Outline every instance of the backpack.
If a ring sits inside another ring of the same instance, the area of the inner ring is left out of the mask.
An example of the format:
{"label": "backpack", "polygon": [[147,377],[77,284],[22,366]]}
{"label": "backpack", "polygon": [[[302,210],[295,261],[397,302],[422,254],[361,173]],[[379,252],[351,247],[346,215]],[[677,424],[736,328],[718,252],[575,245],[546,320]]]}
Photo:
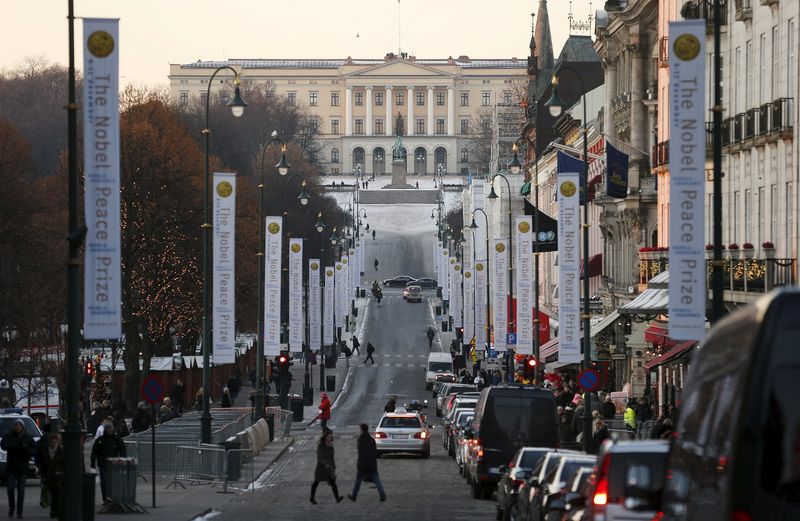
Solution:
{"label": "backpack", "polygon": [[367,352],[370,353],[374,353],[375,349],[374,347],[370,342],[367,347]]}

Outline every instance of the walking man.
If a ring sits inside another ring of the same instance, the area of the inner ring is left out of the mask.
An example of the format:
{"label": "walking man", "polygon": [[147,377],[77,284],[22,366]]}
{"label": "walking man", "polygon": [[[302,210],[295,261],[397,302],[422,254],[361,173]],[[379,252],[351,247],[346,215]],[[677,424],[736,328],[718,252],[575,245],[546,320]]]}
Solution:
{"label": "walking man", "polygon": [[331,412],[331,402],[328,396],[325,392],[320,392],[321,401],[319,407],[319,413],[317,418],[320,422],[322,430],[327,432],[327,422],[330,418]]}
{"label": "walking man", "polygon": [[15,510],[18,518],[22,519],[26,482],[30,459],[36,448],[33,438],[26,433],[24,423],[20,420],[16,420],[11,430],[0,440],[0,446],[6,453],[7,490],[9,509],[9,517],[13,517]]}
{"label": "walking man", "polygon": [[371,342],[368,342],[366,350],[367,352],[367,356],[364,363],[366,364],[370,360],[374,366],[375,362],[373,356],[375,349]]}
{"label": "walking man", "polygon": [[[374,263],[374,267],[376,271],[378,270],[379,262],[377,258],[375,258]],[[373,231],[373,235],[374,237],[374,233]]]}
{"label": "walking man", "polygon": [[381,502],[386,501],[386,495],[378,474],[377,463],[377,454],[376,443],[368,431],[368,426],[363,423],[360,425],[361,433],[357,441],[358,458],[357,461],[357,474],[352,494],[348,494],[348,498],[355,503],[362,480],[372,481],[376,486],[379,493]]}
{"label": "walking man", "polygon": [[375,240],[376,234],[375,230],[373,228],[372,233],[372,239]]}
{"label": "walking man", "polygon": [[109,501],[108,478],[110,469],[107,465],[108,458],[126,457],[126,448],[124,443],[120,437],[114,432],[114,428],[112,424],[105,424],[103,435],[96,439],[93,445],[91,455],[91,467],[99,469],[101,489],[101,494],[104,502]]}
{"label": "walking man", "polygon": [[317,488],[320,482],[327,482],[331,487],[337,504],[344,498],[339,494],[336,482],[333,436],[332,432],[324,429],[317,447],[317,461],[314,476],[314,481],[311,488],[310,503],[316,504],[315,496]]}
{"label": "walking man", "polygon": [[182,415],[185,402],[185,387],[181,379],[177,379],[176,383],[173,385],[170,396],[172,400],[175,411],[178,416]]}
{"label": "walking man", "polygon": [[353,355],[354,355],[358,354],[360,357],[360,344],[358,339],[356,335],[353,335],[352,340],[351,338],[352,350]]}
{"label": "walking man", "polygon": [[59,476],[64,472],[64,454],[59,435],[54,433],[48,433],[44,439],[46,440],[46,446],[42,448],[41,453],[37,456],[43,489],[46,489],[49,494],[49,501],[50,517],[53,518],[57,517],[59,510],[59,504],[61,497],[59,483],[60,481]]}
{"label": "walking man", "polygon": [[432,349],[432,343],[436,333],[435,329],[431,326],[429,326],[426,333],[429,343],[429,350]]}

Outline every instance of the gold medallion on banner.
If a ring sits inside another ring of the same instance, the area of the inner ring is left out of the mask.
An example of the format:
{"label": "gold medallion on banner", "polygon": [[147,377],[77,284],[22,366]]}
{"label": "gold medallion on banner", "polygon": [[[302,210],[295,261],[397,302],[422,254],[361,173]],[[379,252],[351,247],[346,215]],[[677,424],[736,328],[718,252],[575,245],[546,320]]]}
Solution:
{"label": "gold medallion on banner", "polygon": [[296,243],[293,243],[290,248],[293,253],[298,253],[301,251],[301,247],[300,244]]}
{"label": "gold medallion on banner", "polygon": [[87,48],[92,55],[99,58],[104,58],[108,56],[113,52],[115,45],[114,39],[111,34],[105,31],[94,31],[89,37],[87,41]]}
{"label": "gold medallion on banner", "polygon": [[452,258],[449,261],[451,265],[455,264],[456,260]]}
{"label": "gold medallion on banner", "polygon": [[342,260],[342,264],[346,264],[348,263],[348,259],[347,258],[343,258]]}
{"label": "gold medallion on banner", "polygon": [[689,61],[695,59],[699,54],[701,45],[699,39],[692,34],[682,34],[675,39],[673,46],[675,54],[681,61]]}
{"label": "gold medallion on banner", "polygon": [[217,193],[220,197],[225,198],[229,197],[233,192],[233,188],[231,184],[227,181],[222,181],[217,185],[216,190]]}
{"label": "gold medallion on banner", "polygon": [[497,243],[495,246],[495,250],[499,253],[503,253],[505,250],[506,249],[505,244],[501,243]]}
{"label": "gold medallion on banner", "polygon": [[335,267],[335,268],[337,271],[341,271],[342,270],[342,266],[341,264],[337,264]]}
{"label": "gold medallion on banner", "polygon": [[475,269],[480,272],[484,270],[484,265],[481,263],[477,263]]}
{"label": "gold medallion on banner", "polygon": [[472,273],[468,271],[467,270],[464,274],[465,278],[469,278],[468,279],[472,277]]}
{"label": "gold medallion on banner", "polygon": [[522,233],[527,233],[529,232],[531,228],[528,222],[526,221],[521,221],[518,226],[518,230]]}
{"label": "gold medallion on banner", "polygon": [[311,262],[310,267],[312,271],[316,271],[319,269],[319,265],[316,263],[312,263]]}
{"label": "gold medallion on banner", "polygon": [[577,190],[576,185],[570,181],[566,181],[561,184],[560,193],[566,197],[571,197],[575,194]]}
{"label": "gold medallion on banner", "polygon": [[455,265],[454,268],[454,270],[458,272],[458,271],[462,270],[461,269],[460,265]]}
{"label": "gold medallion on banner", "polygon": [[276,234],[280,232],[280,226],[277,222],[273,222],[268,225],[268,229],[269,233],[274,234]]}
{"label": "gold medallion on banner", "polygon": [[327,270],[326,273],[327,276],[330,277],[334,275],[333,271],[331,270]]}

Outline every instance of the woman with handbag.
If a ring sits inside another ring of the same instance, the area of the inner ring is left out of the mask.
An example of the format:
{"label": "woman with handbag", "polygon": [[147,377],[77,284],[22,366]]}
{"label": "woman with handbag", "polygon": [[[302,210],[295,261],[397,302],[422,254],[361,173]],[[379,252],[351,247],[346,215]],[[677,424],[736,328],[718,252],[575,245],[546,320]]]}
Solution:
{"label": "woman with handbag", "polygon": [[336,479],[333,440],[333,433],[328,430],[324,430],[317,447],[317,462],[314,474],[314,481],[311,488],[310,503],[316,504],[315,496],[317,488],[320,482],[327,482],[331,487],[337,503],[341,502],[343,497],[339,495]]}

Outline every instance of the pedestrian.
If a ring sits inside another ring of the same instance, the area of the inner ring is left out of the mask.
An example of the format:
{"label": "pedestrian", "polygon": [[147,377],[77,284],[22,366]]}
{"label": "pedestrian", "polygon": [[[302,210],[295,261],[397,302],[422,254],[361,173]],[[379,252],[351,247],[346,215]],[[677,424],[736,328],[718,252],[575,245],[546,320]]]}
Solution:
{"label": "pedestrian", "polygon": [[103,434],[105,426],[105,425],[109,424],[113,424],[113,416],[109,415],[104,418],[103,418],[101,422],[98,426],[95,433],[95,438],[99,438]]}
{"label": "pedestrian", "polygon": [[14,422],[12,429],[0,440],[0,446],[6,453],[6,473],[9,510],[9,517],[13,517],[16,510],[18,520],[22,518],[26,482],[30,459],[36,448],[34,439],[26,433],[24,423],[19,419]]}
{"label": "pedestrian", "polygon": [[592,446],[593,448],[592,453],[597,454],[602,443],[607,439],[611,438],[609,431],[604,422],[601,418],[597,418],[594,422],[594,432],[592,438]]}
{"label": "pedestrian", "polygon": [[351,341],[352,347],[352,351],[353,355],[359,354],[357,355],[360,356],[360,343],[356,335],[353,335]]}
{"label": "pedestrian", "polygon": [[152,420],[148,405],[143,401],[138,404],[137,410],[132,419],[131,426],[134,433],[145,431],[151,426]]}
{"label": "pedestrian", "polygon": [[104,503],[109,501],[108,491],[108,480],[110,468],[108,466],[107,461],[109,458],[126,457],[126,449],[125,444],[119,436],[114,432],[114,428],[112,424],[105,425],[103,435],[97,438],[94,442],[91,454],[91,468],[98,468],[100,476],[101,493]]}
{"label": "pedestrian", "polygon": [[[378,270],[379,262],[377,258],[375,258],[374,263],[374,267],[376,271]],[[374,236],[374,233],[373,234]]]}
{"label": "pedestrian", "polygon": [[648,398],[643,396],[639,400],[639,402],[635,409],[636,417],[638,422],[646,422],[652,418],[652,410],[649,404]]}
{"label": "pedestrian", "polygon": [[419,181],[416,181],[415,186],[416,189],[419,189]]}
{"label": "pedestrian", "polygon": [[635,411],[632,404],[632,400],[629,399],[627,403],[626,408],[624,414],[624,422],[626,426],[629,431],[635,432],[637,424],[636,423],[637,419]]}
{"label": "pedestrian", "polygon": [[367,223],[365,228],[368,233],[369,231],[369,223]]}
{"label": "pedestrian", "polygon": [[314,476],[314,482],[312,483],[310,501],[312,504],[316,504],[315,496],[317,488],[320,482],[326,482],[331,486],[333,494],[338,504],[344,498],[339,495],[338,488],[336,484],[335,461],[334,457],[333,434],[331,431],[323,429],[322,435],[318,443],[317,450],[317,461]]}
{"label": "pedestrian", "polygon": [[653,438],[658,439],[669,439],[672,435],[674,428],[674,424],[671,418],[665,418],[661,425],[656,429],[654,429]]}
{"label": "pedestrian", "polygon": [[320,395],[321,401],[319,407],[317,419],[319,420],[323,432],[328,430],[327,423],[331,416],[331,402],[326,392],[321,392]]}
{"label": "pedestrian", "polygon": [[436,330],[432,327],[434,326],[429,326],[426,332],[427,337],[429,342],[429,349],[432,349],[432,343],[434,338],[436,334]]}
{"label": "pedestrian", "polygon": [[203,409],[203,389],[202,387],[196,392],[195,397],[195,401],[193,405],[193,409],[196,411],[202,411]]}
{"label": "pedestrian", "polygon": [[59,435],[55,433],[51,433],[42,439],[46,439],[46,445],[38,459],[38,463],[42,486],[42,496],[41,507],[50,509],[50,517],[54,519],[58,515],[61,496],[59,483],[64,471],[64,452]]}
{"label": "pedestrian", "polygon": [[473,382],[476,387],[477,391],[481,391],[484,387],[485,382],[480,373],[478,373],[475,377]]}
{"label": "pedestrian", "polygon": [[185,402],[185,386],[181,379],[177,379],[176,383],[173,385],[170,396],[174,406],[176,412],[178,416],[182,415]]}
{"label": "pedestrian", "polygon": [[375,240],[376,236],[376,232],[373,228],[372,233],[372,239]]}
{"label": "pedestrian", "polygon": [[163,399],[163,403],[160,409],[158,419],[160,425],[169,421],[175,418],[174,409],[173,411],[172,405],[171,398],[167,397]]}
{"label": "pedestrian", "polygon": [[230,408],[232,405],[232,401],[231,399],[229,387],[228,388],[227,386],[223,388],[223,393],[221,399],[220,406],[223,408]]}
{"label": "pedestrian", "polygon": [[392,395],[389,400],[386,404],[383,410],[387,413],[392,413],[395,411],[396,407],[396,403],[397,397],[396,395]]}
{"label": "pedestrian", "polygon": [[377,453],[376,442],[369,433],[367,424],[360,424],[361,433],[357,440],[357,450],[358,454],[357,463],[357,474],[352,493],[347,497],[355,503],[362,480],[374,483],[379,493],[381,502],[386,501],[386,495],[378,473],[377,464]]}
{"label": "pedestrian", "polygon": [[366,364],[370,360],[374,366],[375,362],[373,356],[375,349],[371,342],[368,342],[366,350],[367,352],[367,356],[364,363]]}
{"label": "pedestrian", "polygon": [[124,415],[118,411],[114,413],[112,419],[112,423],[114,426],[115,430],[119,435],[121,437],[125,437],[129,435],[129,430]]}
{"label": "pedestrian", "polygon": [[613,420],[616,414],[616,406],[612,400],[610,393],[605,395],[605,399],[601,407],[601,411],[602,415],[605,420]]}

